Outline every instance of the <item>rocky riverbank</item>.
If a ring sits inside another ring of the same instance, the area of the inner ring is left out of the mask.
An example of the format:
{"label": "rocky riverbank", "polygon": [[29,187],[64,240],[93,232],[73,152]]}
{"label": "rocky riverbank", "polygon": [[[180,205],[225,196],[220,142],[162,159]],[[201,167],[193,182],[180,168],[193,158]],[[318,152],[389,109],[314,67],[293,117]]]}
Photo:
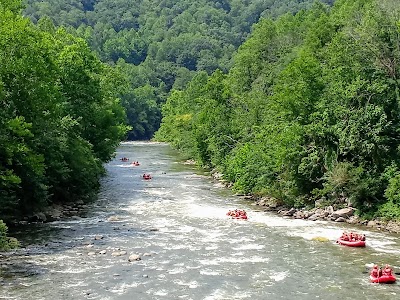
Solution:
{"label": "rocky riverbank", "polygon": [[63,204],[53,204],[47,207],[41,212],[36,212],[30,215],[25,216],[20,219],[16,219],[11,221],[6,224],[10,226],[21,225],[26,225],[30,223],[42,223],[56,221],[61,220],[67,218],[79,218],[80,215],[84,214],[88,211],[89,205],[80,200],[76,202]]}
{"label": "rocky riverbank", "polygon": [[[273,212],[284,217],[314,221],[320,220],[336,222],[345,222],[350,224],[364,226],[394,233],[400,233],[400,222],[388,221],[378,220],[380,219],[372,220],[368,220],[362,219],[355,215],[356,209],[349,207],[336,209],[332,206],[321,206],[317,203],[315,208],[307,209],[303,208],[299,209],[282,205],[282,203],[276,199],[271,197],[262,197],[260,198],[253,195],[244,196],[242,195],[238,195],[253,202],[254,205],[262,207],[264,211],[268,211]],[[214,171],[210,172],[214,179],[224,184],[227,188],[231,188],[231,183],[224,181],[222,174]]]}
{"label": "rocky riverbank", "polygon": [[364,220],[355,215],[356,210],[352,207],[348,207],[335,210],[333,206],[321,207],[316,207],[309,209],[301,208],[303,209],[290,208],[280,205],[276,199],[268,197],[264,197],[256,199],[253,196],[254,205],[260,206],[266,211],[272,211],[283,217],[288,217],[298,219],[303,219],[313,221],[322,220],[336,222],[345,222],[350,224],[364,226],[381,230],[383,230],[395,233],[400,233],[400,223],[392,221],[372,220]]}

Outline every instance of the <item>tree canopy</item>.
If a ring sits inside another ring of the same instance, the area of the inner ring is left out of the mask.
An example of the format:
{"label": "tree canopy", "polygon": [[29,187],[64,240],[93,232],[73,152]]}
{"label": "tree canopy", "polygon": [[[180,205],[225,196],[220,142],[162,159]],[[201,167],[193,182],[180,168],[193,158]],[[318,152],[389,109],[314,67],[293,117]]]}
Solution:
{"label": "tree canopy", "polygon": [[204,73],[196,75],[184,90],[172,92],[164,106],[162,124],[155,138],[170,142],[197,160],[199,164],[218,169],[237,191],[272,196],[291,206],[314,206],[315,201],[339,207],[350,205],[357,208],[361,216],[400,219],[400,201],[398,189],[400,180],[399,91],[399,29],[400,9],[395,1],[359,0],[337,0],[332,8],[317,2],[309,11],[303,10],[294,15],[285,14],[275,19],[263,19],[255,25],[250,37],[241,45],[227,74],[217,70],[211,74]]}
{"label": "tree canopy", "polygon": [[[111,159],[118,144],[124,137],[127,130],[125,113],[113,83],[114,79],[110,67],[102,63],[92,51],[84,40],[68,33],[63,29],[57,29],[45,20],[36,25],[20,14],[20,1],[0,0],[0,103],[2,108],[0,112],[0,217],[4,220],[11,220],[25,214],[34,212],[53,202],[66,202],[87,199],[94,195],[97,189],[99,177],[103,174],[102,163]],[[1,235],[6,231],[0,227]]]}
{"label": "tree canopy", "polygon": [[[124,72],[126,85],[120,97],[124,99],[123,104],[128,112],[128,119],[132,129],[129,134],[128,139],[149,139],[159,127],[161,116],[161,107],[171,89],[183,89],[198,71],[204,71],[210,74],[217,69],[227,72],[232,64],[232,56],[238,48],[246,39],[253,25],[262,17],[276,17],[287,12],[292,13],[311,7],[313,0],[222,0],[218,1],[202,0],[197,1],[187,0],[139,0],[135,1],[119,0],[26,0],[25,14],[35,23],[46,16],[57,26],[63,26],[70,32],[85,39],[93,50],[97,52],[101,60],[117,67]],[[332,0],[323,0],[327,3],[332,3]],[[151,88],[152,92],[142,92]]]}

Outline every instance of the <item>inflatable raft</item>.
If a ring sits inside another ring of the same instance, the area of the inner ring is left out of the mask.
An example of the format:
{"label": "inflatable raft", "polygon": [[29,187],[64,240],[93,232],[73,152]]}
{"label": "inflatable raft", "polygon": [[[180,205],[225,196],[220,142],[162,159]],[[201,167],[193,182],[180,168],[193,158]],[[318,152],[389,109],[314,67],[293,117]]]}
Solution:
{"label": "inflatable raft", "polygon": [[377,277],[370,275],[370,278],[371,282],[376,283],[394,283],[396,281],[396,277],[392,275],[384,275]]}
{"label": "inflatable raft", "polygon": [[365,247],[366,245],[365,241],[358,240],[356,241],[350,241],[344,240],[339,238],[336,242],[339,244],[351,247]]}
{"label": "inflatable raft", "polygon": [[244,219],[244,220],[248,219],[247,215],[241,215],[239,216],[232,216],[233,219]]}
{"label": "inflatable raft", "polygon": [[232,219],[241,219],[246,220],[248,219],[247,214],[244,210],[237,210],[237,209],[233,211],[229,210],[226,215],[232,217]]}

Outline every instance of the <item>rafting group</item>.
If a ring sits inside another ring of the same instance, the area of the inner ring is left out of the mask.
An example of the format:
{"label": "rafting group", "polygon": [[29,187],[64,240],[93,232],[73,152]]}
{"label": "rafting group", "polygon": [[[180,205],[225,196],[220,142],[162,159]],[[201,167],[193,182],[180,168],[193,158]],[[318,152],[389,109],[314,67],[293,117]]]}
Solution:
{"label": "rafting group", "polygon": [[[371,270],[369,275],[371,282],[378,283],[394,283],[396,280],[393,270],[387,263],[384,268],[379,268],[378,265],[374,265]],[[352,247],[366,247],[366,238],[365,234],[360,234],[352,232],[343,232],[336,242],[341,245]],[[226,215],[234,219],[242,219],[246,220],[248,219],[246,211],[241,209],[235,209],[233,210],[229,210]],[[141,177],[145,180],[149,180],[152,179],[152,175],[144,173]],[[139,166],[140,164],[137,160],[131,163],[132,166]],[[123,157],[119,159],[125,162],[129,161],[129,158]]]}
{"label": "rafting group", "polygon": [[384,268],[379,268],[378,265],[374,265],[370,272],[370,278],[371,282],[378,283],[393,283],[397,280],[393,273],[393,269],[387,264]]}
{"label": "rafting group", "polygon": [[142,177],[144,180],[148,180],[152,179],[151,175],[149,174],[143,174]]}
{"label": "rafting group", "polygon": [[364,234],[360,234],[351,232],[349,233],[345,232],[344,231],[337,241],[339,244],[348,246],[353,247],[365,247],[366,245],[366,238]]}
{"label": "rafting group", "polygon": [[[141,176],[144,180],[148,180],[152,179],[152,176],[150,174],[146,174],[146,173]],[[134,161],[129,165],[134,166],[140,166],[140,163],[138,161]],[[124,162],[128,162],[129,160],[130,159],[126,157],[123,157],[119,159]]]}
{"label": "rafting group", "polygon": [[[374,265],[370,271],[370,278],[371,282],[378,283],[394,283],[396,280],[396,276],[395,278],[392,268],[388,264],[383,268],[379,268],[378,265]],[[346,233],[348,232],[343,232],[340,238],[335,241],[339,244],[351,247],[366,247],[366,238],[365,234],[360,234],[352,232]]]}
{"label": "rafting group", "polygon": [[236,210],[230,210],[225,214],[228,216],[232,217],[234,219],[248,219],[247,214],[245,210],[234,209]]}

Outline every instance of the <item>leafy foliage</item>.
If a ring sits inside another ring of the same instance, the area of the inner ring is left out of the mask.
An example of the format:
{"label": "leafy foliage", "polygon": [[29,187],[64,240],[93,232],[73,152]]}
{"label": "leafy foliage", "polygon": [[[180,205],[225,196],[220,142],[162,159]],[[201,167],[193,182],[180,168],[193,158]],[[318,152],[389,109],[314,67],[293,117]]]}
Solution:
{"label": "leafy foliage", "polygon": [[[124,137],[128,128],[125,124],[126,118],[124,110],[120,104],[117,91],[114,87],[109,76],[109,67],[104,65],[89,48],[85,41],[73,36],[62,29],[57,29],[45,19],[36,26],[28,19],[20,15],[20,3],[0,0],[0,81],[0,178],[0,217],[6,221],[16,219],[24,214],[34,212],[53,202],[66,202],[89,198],[96,193],[100,176],[104,173],[102,163],[107,161],[113,156],[115,148]],[[1,247],[6,247],[2,236]]]}
{"label": "leafy foliage", "polygon": [[[237,49],[246,39],[253,25],[263,16],[276,17],[287,12],[293,13],[310,6],[314,0],[248,0],[244,1],[234,0],[213,1],[209,0],[192,1],[188,0],[169,1],[161,0],[148,0],[136,1],[120,0],[26,0],[25,13],[35,24],[44,18],[49,18],[57,26],[64,26],[68,31],[85,39],[93,50],[97,52],[101,60],[112,65],[117,64],[125,79],[129,83],[121,92],[122,103],[126,109],[131,130],[128,139],[150,139],[159,127],[161,116],[161,105],[165,103],[171,89],[184,89],[197,71],[205,71],[209,75],[218,69],[227,72],[232,64],[231,58]],[[331,0],[323,0],[331,4]],[[146,96],[141,93],[147,91]]]}
{"label": "leafy foliage", "polygon": [[[164,107],[161,128],[155,137],[169,141],[186,151],[206,165],[217,168],[224,173],[225,178],[233,183],[233,188],[241,192],[266,194],[276,197],[293,206],[313,205],[315,200],[323,198],[326,203],[338,206],[353,205],[362,215],[398,218],[399,161],[400,137],[398,63],[400,59],[398,19],[400,12],[394,1],[361,0],[355,1],[338,0],[332,8],[317,2],[307,11],[301,11],[294,15],[282,15],[275,20],[269,19],[262,20],[255,25],[250,37],[240,47],[234,58],[234,63],[227,76],[219,79],[219,93],[207,93],[210,81],[219,76],[217,71],[199,83],[195,77],[185,90],[172,94]],[[178,121],[185,115],[191,116],[183,127]]]}
{"label": "leafy foliage", "polygon": [[7,232],[8,230],[5,224],[1,219],[0,222],[0,251],[8,250],[16,248],[20,245],[19,244],[17,240],[13,238],[7,237]]}

